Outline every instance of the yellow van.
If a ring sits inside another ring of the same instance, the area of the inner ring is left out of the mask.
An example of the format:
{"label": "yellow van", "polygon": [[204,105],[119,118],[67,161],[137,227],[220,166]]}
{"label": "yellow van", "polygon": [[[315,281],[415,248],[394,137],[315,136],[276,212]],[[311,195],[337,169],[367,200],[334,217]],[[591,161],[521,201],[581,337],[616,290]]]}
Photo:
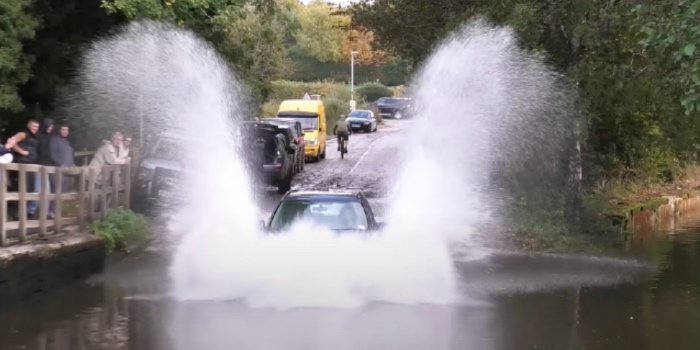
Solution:
{"label": "yellow van", "polygon": [[305,146],[304,151],[305,157],[312,158],[316,161],[325,158],[326,150],[327,128],[325,110],[323,103],[319,100],[284,100],[280,106],[277,115],[278,118],[290,118],[300,121],[304,132]]}

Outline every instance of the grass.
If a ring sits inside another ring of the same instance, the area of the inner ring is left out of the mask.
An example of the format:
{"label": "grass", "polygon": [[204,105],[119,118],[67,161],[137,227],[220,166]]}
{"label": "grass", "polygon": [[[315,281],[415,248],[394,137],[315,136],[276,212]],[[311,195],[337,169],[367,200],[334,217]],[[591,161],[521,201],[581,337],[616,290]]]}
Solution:
{"label": "grass", "polygon": [[91,223],[90,228],[96,235],[104,240],[108,253],[118,250],[125,249],[127,245],[148,238],[148,227],[144,217],[130,210],[122,208],[117,208],[109,211],[105,219]]}

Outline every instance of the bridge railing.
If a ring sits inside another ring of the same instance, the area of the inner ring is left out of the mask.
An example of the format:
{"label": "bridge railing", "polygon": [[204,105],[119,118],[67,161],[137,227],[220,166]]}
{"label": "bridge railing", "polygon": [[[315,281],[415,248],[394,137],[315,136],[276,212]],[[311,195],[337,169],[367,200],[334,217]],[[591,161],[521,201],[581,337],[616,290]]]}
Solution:
{"label": "bridge railing", "polygon": [[[115,165],[104,165],[100,171],[92,167],[85,166],[73,167],[57,167],[12,163],[10,164],[0,164],[0,247],[37,239],[42,239],[61,234],[68,226],[83,229],[88,222],[104,218],[108,210],[120,206],[129,207],[131,192],[131,164]],[[36,173],[42,185],[51,182],[53,191],[43,185],[39,192],[27,192],[29,173]],[[38,201],[38,218],[30,220],[27,214],[28,201]],[[9,175],[15,175],[16,190],[8,190]],[[49,204],[54,201],[54,218],[48,219]],[[13,209],[17,217],[11,218],[9,209]]]}

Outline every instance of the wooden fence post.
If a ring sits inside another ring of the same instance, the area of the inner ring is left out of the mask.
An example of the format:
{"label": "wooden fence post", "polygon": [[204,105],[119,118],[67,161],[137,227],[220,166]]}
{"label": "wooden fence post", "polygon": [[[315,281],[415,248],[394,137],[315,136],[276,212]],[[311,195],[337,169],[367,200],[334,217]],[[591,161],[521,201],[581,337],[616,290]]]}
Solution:
{"label": "wooden fence post", "polygon": [[[55,202],[54,211],[55,209],[54,218],[54,233],[58,234],[62,232],[62,203],[63,205],[62,197],[63,167],[59,167],[55,169],[56,171],[54,179],[55,181],[55,191],[54,189]],[[79,210],[83,210],[80,207]]]}
{"label": "wooden fence post", "polygon": [[112,177],[110,182],[112,185],[112,192],[113,194],[111,200],[112,207],[115,208],[119,207],[119,193],[121,186],[121,176],[120,169],[121,165],[116,165],[113,169]]}
{"label": "wooden fence post", "polygon": [[109,165],[104,165],[101,172],[100,191],[100,201],[101,205],[100,218],[103,219],[106,217],[107,211],[107,199],[106,199],[109,189],[108,184],[110,172]]}
{"label": "wooden fence post", "polygon": [[7,180],[8,173],[4,166],[0,164],[0,247],[5,246],[6,242],[6,233],[7,229],[6,225],[7,221],[7,206],[6,193],[8,181]]}
{"label": "wooden fence post", "polygon": [[89,179],[88,189],[89,193],[89,220],[93,222],[96,218],[96,207],[95,209],[97,197],[96,188],[96,172],[94,167],[88,167]]}
{"label": "wooden fence post", "polygon": [[48,186],[49,182],[47,171],[47,167],[43,166],[40,166],[39,171],[35,176],[39,176],[40,189],[39,198],[39,221],[40,231],[39,233],[40,237],[46,237],[47,233],[47,226],[48,206],[49,202],[48,198],[50,190]]}
{"label": "wooden fence post", "polygon": [[124,207],[127,209],[130,209],[131,193],[131,163],[128,163],[126,167],[124,179],[125,185],[125,197],[124,201],[125,203]]}
{"label": "wooden fence post", "polygon": [[86,183],[86,175],[87,169],[81,166],[78,181],[78,186],[77,190],[78,194],[78,224],[81,231],[85,228],[85,212],[87,200],[85,191]]}
{"label": "wooden fence post", "polygon": [[19,220],[20,238],[20,242],[24,242],[26,239],[27,230],[26,226],[27,222],[27,204],[26,200],[27,184],[27,176],[26,165],[22,164],[19,167],[18,187],[19,197]]}

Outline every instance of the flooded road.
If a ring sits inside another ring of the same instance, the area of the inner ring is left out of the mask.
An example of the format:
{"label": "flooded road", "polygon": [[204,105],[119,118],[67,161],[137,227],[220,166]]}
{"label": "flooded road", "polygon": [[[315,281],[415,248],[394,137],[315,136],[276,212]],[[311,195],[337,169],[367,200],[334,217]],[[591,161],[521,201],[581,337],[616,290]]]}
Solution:
{"label": "flooded road", "polygon": [[[150,349],[156,350],[177,349],[305,349],[458,350],[503,349],[591,349],[596,350],[697,349],[700,341],[700,213],[682,218],[674,232],[658,232],[631,240],[625,246],[625,259],[569,256],[536,256],[498,252],[484,259],[457,262],[464,281],[465,304],[452,306],[374,304],[360,309],[306,309],[287,311],[248,308],[237,302],[175,302],[163,296],[169,289],[167,271],[173,244],[165,234],[158,234],[148,247],[119,260],[115,256],[104,273],[38,299],[0,309],[0,349]],[[388,127],[376,133],[352,136],[349,158],[340,160],[332,144],[326,160],[309,165],[294,186],[299,188],[360,187],[380,198],[386,189],[377,179],[382,177],[385,183],[395,175],[395,149],[401,142],[402,123],[389,123]],[[262,188],[259,202],[264,211],[270,211],[280,196]]]}

